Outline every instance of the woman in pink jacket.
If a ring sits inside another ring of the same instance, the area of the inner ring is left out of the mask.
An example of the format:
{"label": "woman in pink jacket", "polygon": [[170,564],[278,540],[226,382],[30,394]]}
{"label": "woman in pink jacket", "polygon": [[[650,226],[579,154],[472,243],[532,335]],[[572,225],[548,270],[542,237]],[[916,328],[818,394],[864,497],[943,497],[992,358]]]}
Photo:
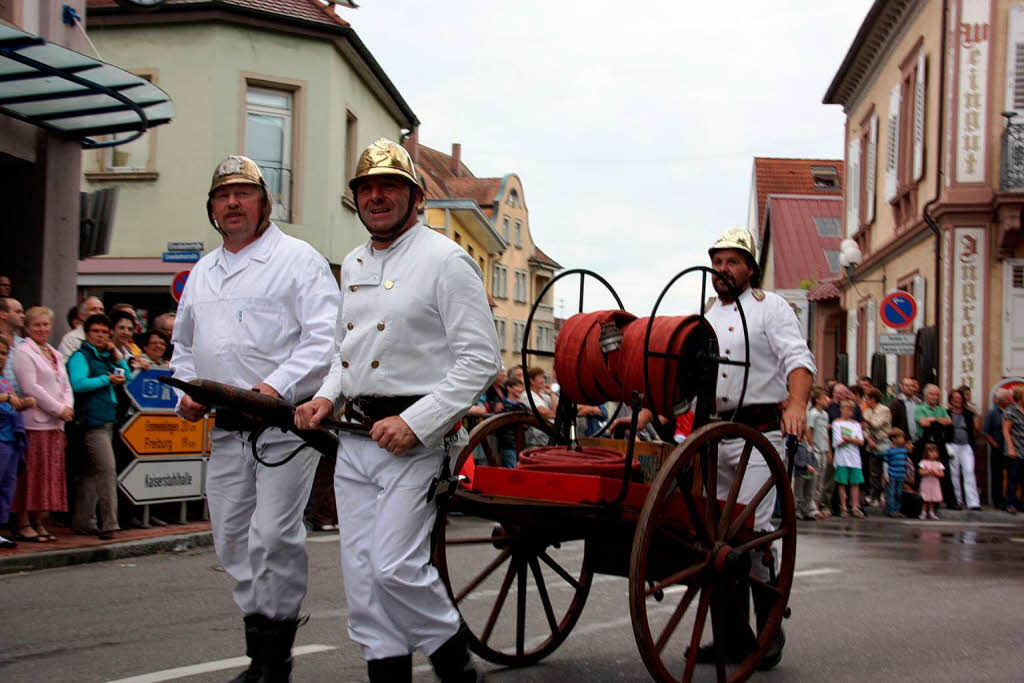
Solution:
{"label": "woman in pink jacket", "polygon": [[20,476],[12,509],[17,513],[17,537],[21,540],[40,542],[55,540],[45,526],[51,511],[67,511],[64,423],[73,419],[73,395],[61,354],[48,343],[52,328],[53,311],[45,307],[33,307],[26,311],[26,330],[28,339],[18,347],[15,357],[15,372],[23,393],[36,399],[36,407],[24,412],[24,418],[28,439],[25,469]]}

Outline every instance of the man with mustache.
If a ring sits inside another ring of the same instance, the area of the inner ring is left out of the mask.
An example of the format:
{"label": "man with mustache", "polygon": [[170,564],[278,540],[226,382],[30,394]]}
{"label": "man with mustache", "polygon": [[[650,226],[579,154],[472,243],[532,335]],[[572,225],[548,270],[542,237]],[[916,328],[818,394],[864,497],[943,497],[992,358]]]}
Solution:
{"label": "man with mustache", "polygon": [[350,638],[361,647],[371,683],[410,683],[413,650],[426,653],[442,683],[470,683],[480,680],[471,660],[458,615],[430,558],[430,537],[437,506],[427,495],[460,421],[500,370],[498,342],[479,267],[460,245],[420,223],[416,212],[424,196],[411,158],[402,146],[383,138],[366,147],[349,186],[370,239],[347,255],[342,266],[342,302],[337,322],[335,352],[330,372],[313,400],[296,409],[296,426],[314,429],[344,398],[348,414],[371,428],[366,436],[341,432],[334,477]]}
{"label": "man with mustache", "polygon": [[[732,418],[763,432],[784,461],[786,434],[800,439],[805,433],[808,398],[816,368],[793,309],[783,297],[758,289],[760,274],[753,235],[747,229],[736,227],[725,230],[709,250],[712,268],[723,276],[711,278],[719,298],[709,300],[704,311],[718,338],[720,355],[736,361],[747,361],[743,337],[743,325],[736,303],[742,306],[746,320],[750,351],[750,366],[742,408]],[[721,415],[729,416],[737,406],[742,389],[743,368],[733,365],[722,365],[719,369],[716,410]],[[728,494],[744,444],[741,440],[725,440],[719,445],[718,468],[718,497],[723,500]],[[751,458],[738,497],[740,503],[750,500],[770,475],[767,464],[759,458]],[[773,605],[771,591],[751,583],[755,614],[759,632]],[[774,487],[756,510],[754,528],[758,530],[772,530],[771,517],[775,502]],[[772,669],[781,659],[785,638],[781,626],[777,639],[766,651],[758,668]],[[768,580],[768,572],[756,554],[750,574]],[[733,641],[726,644],[729,649],[739,644]],[[734,656],[746,654],[740,649]]]}
{"label": "man with mustache", "polygon": [[[184,290],[173,328],[174,350],[170,365],[177,380],[210,379],[296,402],[312,396],[322,381],[330,362],[339,292],[326,260],[307,243],[285,234],[271,221],[272,199],[258,164],[243,156],[228,156],[215,168],[207,203],[208,219],[223,238],[223,245],[206,255],[194,266]],[[232,681],[241,682],[279,683],[290,679],[292,647],[307,586],[308,565],[303,514],[320,454],[306,448],[284,465],[271,468],[260,465],[251,457],[248,438],[255,426],[246,416],[219,408],[210,439],[211,449],[206,486],[215,546],[220,563],[235,580],[234,599],[242,611],[249,668]],[[296,436],[269,429],[260,437],[258,447],[266,461],[279,461],[303,443]],[[182,394],[177,412],[188,420],[200,420],[208,409]]]}

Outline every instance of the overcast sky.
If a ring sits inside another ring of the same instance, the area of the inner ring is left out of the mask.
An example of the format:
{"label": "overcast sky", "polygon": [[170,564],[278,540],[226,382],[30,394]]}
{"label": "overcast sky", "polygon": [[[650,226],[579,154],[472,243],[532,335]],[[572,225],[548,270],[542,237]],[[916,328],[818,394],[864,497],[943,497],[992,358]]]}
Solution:
{"label": "overcast sky", "polygon": [[[826,3],[804,0],[573,2],[566,0],[520,0],[498,4],[473,0],[365,0],[360,8],[338,10],[353,26],[419,118],[421,143],[449,153],[453,142],[462,143],[462,159],[479,178],[514,172],[522,179],[534,242],[564,267],[594,269],[612,283],[632,313],[647,315],[663,285],[684,267],[707,263],[707,248],[725,227],[746,222],[753,156],[843,158],[843,116],[841,108],[820,102],[871,4],[871,0]],[[682,281],[660,312],[677,312],[696,308],[695,281]],[[574,313],[577,281],[556,288],[556,314]]]}

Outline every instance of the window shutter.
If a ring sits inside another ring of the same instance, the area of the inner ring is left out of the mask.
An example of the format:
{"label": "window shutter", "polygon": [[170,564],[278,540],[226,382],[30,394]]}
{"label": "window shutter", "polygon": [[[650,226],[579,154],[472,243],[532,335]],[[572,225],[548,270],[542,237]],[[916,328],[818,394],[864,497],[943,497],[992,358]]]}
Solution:
{"label": "window shutter", "polygon": [[866,205],[865,209],[866,223],[873,223],[875,216],[875,200],[876,180],[878,119],[877,114],[872,114],[869,125],[869,137],[868,141],[865,178],[865,190],[864,194]]}
{"label": "window shutter", "polygon": [[918,312],[915,320],[913,324],[913,330],[915,333],[924,326],[926,303],[925,297],[926,293],[925,285],[926,285],[924,278],[920,275],[915,275],[912,280],[911,288],[911,292],[918,304]]}
{"label": "window shutter", "polygon": [[913,150],[913,178],[916,182],[923,177],[924,169],[924,143],[925,109],[926,61],[926,56],[922,50],[918,57],[915,89],[914,93]]}
{"label": "window shutter", "polygon": [[860,145],[858,140],[854,139],[848,144],[847,165],[847,181],[846,204],[847,215],[846,236],[852,236],[859,230],[860,167]]}
{"label": "window shutter", "polygon": [[899,131],[899,118],[901,99],[900,87],[898,84],[890,93],[889,109],[887,123],[887,142],[885,166],[885,186],[886,200],[891,201],[896,195],[897,191],[898,175],[897,171],[898,165]]}
{"label": "window shutter", "polygon": [[847,311],[847,329],[846,346],[848,358],[849,378],[851,382],[855,380],[857,374],[858,346],[858,318],[857,309]]}

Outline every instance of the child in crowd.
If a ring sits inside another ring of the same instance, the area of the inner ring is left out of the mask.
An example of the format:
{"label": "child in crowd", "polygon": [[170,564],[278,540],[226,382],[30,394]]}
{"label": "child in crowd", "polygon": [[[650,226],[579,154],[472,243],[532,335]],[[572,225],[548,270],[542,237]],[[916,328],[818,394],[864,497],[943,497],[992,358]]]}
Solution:
{"label": "child in crowd", "polygon": [[807,416],[807,427],[804,440],[810,447],[817,461],[817,470],[815,474],[813,496],[818,518],[831,517],[831,502],[834,485],[834,468],[829,446],[829,420],[826,410],[830,402],[829,396],[821,387],[813,387],[810,392],[810,406]]}
{"label": "child in crowd", "polygon": [[840,417],[832,422],[832,445],[834,454],[835,474],[835,482],[839,485],[840,513],[843,518],[852,514],[859,519],[865,517],[859,506],[859,495],[860,485],[865,481],[861,467],[860,448],[864,443],[864,435],[860,424],[854,419],[855,405],[854,400],[846,399],[840,402]]}
{"label": "child in crowd", "polygon": [[[7,336],[0,333],[0,526],[5,526],[9,520],[11,505],[14,496],[18,472],[27,444],[27,439],[23,420],[19,412],[35,406],[35,399],[30,397],[19,397],[15,392],[8,378],[3,375],[3,369],[7,362],[9,351],[9,342]],[[0,535],[0,549],[16,547],[17,543]]]}
{"label": "child in crowd", "polygon": [[793,486],[796,505],[796,518],[810,521],[818,519],[811,512],[815,475],[818,470],[817,460],[810,446],[801,442],[797,447],[794,455]]}
{"label": "child in crowd", "polygon": [[898,428],[893,428],[887,433],[892,446],[883,453],[883,482],[885,486],[886,508],[886,515],[890,517],[901,517],[900,503],[902,490],[906,472],[905,466],[908,455],[908,451],[906,447],[906,438],[904,432]]}
{"label": "child in crowd", "polygon": [[937,508],[943,499],[940,480],[944,477],[945,466],[939,461],[939,449],[935,443],[926,443],[924,452],[924,456],[918,467],[918,472],[920,476],[920,483],[919,490],[923,503],[923,507],[919,519],[929,519],[938,520]]}

